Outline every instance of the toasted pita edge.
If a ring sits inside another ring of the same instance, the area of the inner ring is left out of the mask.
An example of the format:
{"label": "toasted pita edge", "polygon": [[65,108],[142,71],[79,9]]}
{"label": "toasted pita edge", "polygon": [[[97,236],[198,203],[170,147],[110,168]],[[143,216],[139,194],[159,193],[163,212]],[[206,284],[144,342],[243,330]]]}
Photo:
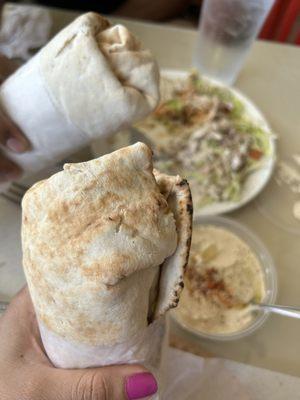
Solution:
{"label": "toasted pita edge", "polygon": [[166,198],[173,213],[175,219],[178,236],[178,244],[175,253],[166,260],[161,267],[161,273],[159,283],[159,290],[153,319],[157,319],[166,313],[170,309],[177,307],[182,290],[184,286],[183,276],[188,263],[192,234],[193,206],[191,193],[189,185],[187,181],[179,176],[170,176],[154,170],[154,175],[162,193]]}

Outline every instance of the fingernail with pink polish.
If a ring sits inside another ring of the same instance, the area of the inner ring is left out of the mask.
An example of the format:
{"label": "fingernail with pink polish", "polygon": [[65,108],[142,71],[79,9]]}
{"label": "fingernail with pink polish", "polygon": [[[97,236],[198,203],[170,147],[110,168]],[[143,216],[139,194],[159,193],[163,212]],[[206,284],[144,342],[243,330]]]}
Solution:
{"label": "fingernail with pink polish", "polygon": [[10,150],[17,153],[21,153],[27,150],[27,145],[22,141],[12,137],[10,137],[6,142],[6,147]]}
{"label": "fingernail with pink polish", "polygon": [[139,373],[131,376],[126,379],[126,385],[125,383],[126,393],[129,400],[142,399],[147,397],[156,393],[158,389],[157,381],[151,373]]}

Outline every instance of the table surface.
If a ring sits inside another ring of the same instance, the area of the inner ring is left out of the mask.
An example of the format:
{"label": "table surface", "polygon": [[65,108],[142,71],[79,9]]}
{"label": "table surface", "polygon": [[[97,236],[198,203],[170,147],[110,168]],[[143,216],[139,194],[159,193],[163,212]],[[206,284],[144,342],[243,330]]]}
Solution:
{"label": "table surface", "polygon": [[[279,159],[300,150],[300,49],[292,46],[269,43],[260,41],[255,43],[236,84],[261,110],[278,136],[278,147]],[[272,315],[263,327],[253,335],[238,341],[224,343],[201,340],[187,333],[172,323],[172,342],[177,346],[201,355],[210,354],[294,375],[300,376],[300,321]],[[299,236],[283,230],[260,213],[256,201],[252,203],[230,216],[252,229],[265,243],[274,259],[278,271],[279,285],[278,303],[300,305],[300,261]],[[176,28],[172,26],[151,24],[122,20],[143,42],[145,46],[152,50],[162,68],[190,69],[196,40],[196,31]],[[4,200],[0,200],[0,298],[9,298],[20,288],[24,281],[21,265],[21,252],[19,236],[20,220],[20,210],[12,204],[7,204]],[[77,13],[52,10],[53,20],[53,34],[73,19]],[[263,201],[268,201],[266,194]],[[278,202],[278,207],[285,206]]]}

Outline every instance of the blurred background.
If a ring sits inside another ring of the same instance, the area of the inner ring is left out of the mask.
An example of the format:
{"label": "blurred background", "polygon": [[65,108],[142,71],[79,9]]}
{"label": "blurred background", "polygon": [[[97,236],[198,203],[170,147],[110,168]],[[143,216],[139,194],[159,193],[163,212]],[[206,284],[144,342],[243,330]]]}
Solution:
{"label": "blurred background", "polygon": [[[77,0],[73,1],[69,0],[38,0],[28,1],[19,1],[19,3],[33,4],[34,3],[53,7],[76,10],[91,11],[97,11],[101,13],[136,19],[152,21],[158,21],[179,26],[193,28],[197,26],[202,6],[202,0],[154,0],[150,1],[146,0],[88,0],[83,1]],[[261,39],[300,45],[300,0],[276,0],[272,9],[259,35]]]}

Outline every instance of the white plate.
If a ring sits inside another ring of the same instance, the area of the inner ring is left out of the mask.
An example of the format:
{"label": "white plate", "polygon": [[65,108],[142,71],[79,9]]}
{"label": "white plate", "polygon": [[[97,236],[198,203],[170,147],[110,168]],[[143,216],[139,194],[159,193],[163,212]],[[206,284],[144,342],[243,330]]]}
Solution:
{"label": "white plate", "polygon": [[[258,125],[269,134],[270,154],[266,159],[262,167],[251,174],[244,183],[240,201],[236,202],[226,202],[214,203],[199,209],[194,209],[195,216],[208,216],[227,213],[237,209],[243,206],[252,200],[261,192],[268,182],[271,177],[275,165],[276,157],[276,151],[275,136],[272,131],[264,116],[248,98],[237,90],[227,86],[211,78],[203,77],[208,83],[228,90],[244,104],[246,112],[254,123]],[[160,74],[164,77],[173,79],[180,78],[187,78],[190,72],[175,70],[163,70]]]}
{"label": "white plate", "polygon": [[[228,213],[241,207],[252,200],[261,192],[268,182],[271,177],[275,164],[276,145],[275,144],[275,136],[263,115],[249,99],[238,91],[210,78],[204,77],[207,82],[213,85],[228,89],[244,104],[246,111],[255,124],[259,125],[263,129],[269,134],[270,154],[266,159],[262,167],[251,174],[244,183],[240,201],[236,202],[226,202],[214,203],[199,209],[194,208],[194,216],[208,216]],[[98,157],[106,153],[116,150],[121,147],[131,144],[129,131],[124,131],[117,135],[114,139],[102,140],[95,141],[92,145],[92,150],[95,157]],[[187,71],[171,70],[164,70],[160,72],[163,77],[167,77],[175,79],[185,78],[191,73]]]}

